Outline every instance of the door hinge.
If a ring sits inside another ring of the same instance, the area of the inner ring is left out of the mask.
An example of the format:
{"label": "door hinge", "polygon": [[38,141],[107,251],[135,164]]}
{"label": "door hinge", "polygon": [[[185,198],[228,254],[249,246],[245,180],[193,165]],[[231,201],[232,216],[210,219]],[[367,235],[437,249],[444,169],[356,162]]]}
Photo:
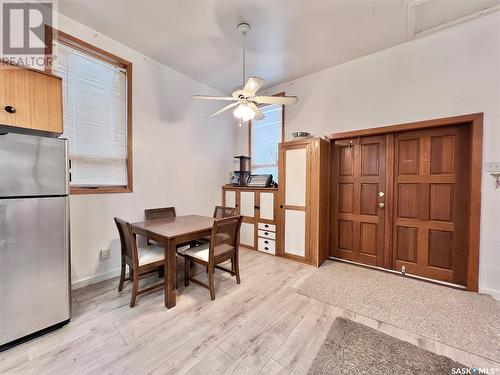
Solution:
{"label": "door hinge", "polygon": [[404,275],[405,275],[406,271],[404,264],[401,269],[401,274]]}

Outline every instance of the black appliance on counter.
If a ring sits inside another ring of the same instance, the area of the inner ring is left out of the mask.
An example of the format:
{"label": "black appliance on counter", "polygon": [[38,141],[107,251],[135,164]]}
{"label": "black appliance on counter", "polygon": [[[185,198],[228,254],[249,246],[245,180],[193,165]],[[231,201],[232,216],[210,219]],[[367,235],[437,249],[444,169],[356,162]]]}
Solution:
{"label": "black appliance on counter", "polygon": [[251,157],[239,155],[234,157],[235,159],[239,159],[239,170],[233,172],[231,179],[231,184],[238,186],[247,186],[247,181],[251,174],[250,167],[250,163]]}

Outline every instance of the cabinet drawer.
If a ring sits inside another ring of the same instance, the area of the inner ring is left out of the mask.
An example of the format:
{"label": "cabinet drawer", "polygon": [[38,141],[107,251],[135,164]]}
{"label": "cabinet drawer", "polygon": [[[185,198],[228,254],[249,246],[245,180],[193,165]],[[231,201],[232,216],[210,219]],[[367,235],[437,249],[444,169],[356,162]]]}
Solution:
{"label": "cabinet drawer", "polygon": [[258,236],[261,237],[269,239],[273,239],[273,241],[276,237],[276,234],[273,232],[261,230],[258,230]]}
{"label": "cabinet drawer", "polygon": [[266,231],[269,231],[276,232],[276,226],[274,224],[262,223],[258,223],[258,229]]}
{"label": "cabinet drawer", "polygon": [[262,238],[258,238],[258,250],[275,255],[275,241],[273,240]]}

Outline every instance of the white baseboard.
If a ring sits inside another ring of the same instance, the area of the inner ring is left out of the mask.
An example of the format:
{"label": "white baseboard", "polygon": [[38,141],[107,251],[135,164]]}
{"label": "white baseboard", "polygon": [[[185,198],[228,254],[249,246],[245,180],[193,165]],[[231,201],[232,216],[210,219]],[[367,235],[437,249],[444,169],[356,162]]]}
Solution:
{"label": "white baseboard", "polygon": [[83,287],[103,281],[109,279],[116,277],[120,275],[120,268],[117,268],[112,270],[105,273],[100,274],[86,278],[81,279],[77,281],[72,282],[71,286],[72,290],[78,289]]}
{"label": "white baseboard", "polygon": [[492,289],[486,288],[480,288],[479,291],[481,293],[489,294],[495,299],[500,301],[500,291]]}

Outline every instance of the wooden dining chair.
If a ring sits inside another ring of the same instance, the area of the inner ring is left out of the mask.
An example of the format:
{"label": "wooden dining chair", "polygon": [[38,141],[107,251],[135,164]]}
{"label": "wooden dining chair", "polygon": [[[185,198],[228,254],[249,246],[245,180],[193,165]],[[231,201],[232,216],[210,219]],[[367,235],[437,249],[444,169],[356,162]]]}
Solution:
{"label": "wooden dining chair", "polygon": [[214,209],[213,217],[214,219],[218,219],[228,217],[237,215],[236,214],[236,208],[219,206],[215,206],[215,211]]}
{"label": "wooden dining chair", "polygon": [[[219,219],[227,217],[236,216],[236,208],[227,207],[219,206],[215,206],[215,209],[213,214],[213,218],[215,219]],[[198,239],[197,238],[197,242],[202,243],[208,243],[210,240],[210,236],[206,236]]]}
{"label": "wooden dining chair", "polygon": [[[216,219],[213,225],[209,243],[201,244],[183,251],[184,258],[185,272],[184,276],[185,286],[189,286],[189,280],[210,290],[211,299],[215,301],[214,275],[215,268],[227,272],[236,277],[237,284],[240,284],[239,261],[239,233],[242,220],[242,216],[232,216],[227,218]],[[192,261],[208,268],[208,284],[200,281],[190,276],[190,262]],[[219,264],[228,260],[231,260],[231,269],[220,266]]]}
{"label": "wooden dining chair", "polygon": [[[161,208],[144,209],[145,216],[145,220],[148,221],[153,220],[157,220],[171,218],[175,218],[176,216],[176,212],[175,207],[165,207]],[[151,244],[156,244],[156,242],[148,238],[147,241],[148,245]]]}
{"label": "wooden dining chair", "polygon": [[[146,293],[164,287],[164,282],[143,289],[139,289],[139,281],[140,277],[146,274],[157,271],[159,267],[164,267],[164,247],[156,245],[142,247],[138,247],[135,236],[132,232],[130,224],[122,219],[115,217],[114,219],[119,233],[121,244],[121,271],[118,289],[120,293],[123,289],[124,281],[128,280],[132,280],[132,292],[131,296],[130,307],[134,307],[138,295]],[[125,278],[125,270],[127,264],[129,267],[129,277]]]}

